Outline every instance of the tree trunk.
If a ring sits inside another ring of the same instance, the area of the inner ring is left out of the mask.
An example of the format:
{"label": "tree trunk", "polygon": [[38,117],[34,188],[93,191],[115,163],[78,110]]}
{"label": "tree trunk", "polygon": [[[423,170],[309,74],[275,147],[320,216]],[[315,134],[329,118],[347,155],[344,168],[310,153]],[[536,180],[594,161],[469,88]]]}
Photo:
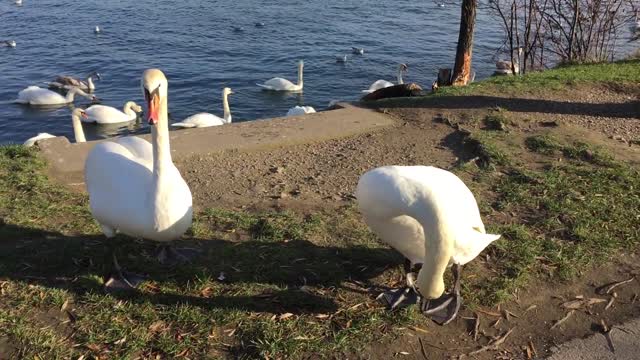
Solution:
{"label": "tree trunk", "polygon": [[453,86],[461,86],[466,85],[469,81],[471,70],[472,49],[473,41],[473,35],[476,16],[477,0],[463,0],[461,10],[461,18],[458,43],[453,74]]}

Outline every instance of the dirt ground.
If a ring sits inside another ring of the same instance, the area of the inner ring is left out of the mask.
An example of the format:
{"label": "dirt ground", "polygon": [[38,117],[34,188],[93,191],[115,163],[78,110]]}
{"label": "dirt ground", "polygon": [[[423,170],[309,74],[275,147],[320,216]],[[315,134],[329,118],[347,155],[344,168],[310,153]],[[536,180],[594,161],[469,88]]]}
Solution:
{"label": "dirt ground", "polygon": [[[497,104],[524,123],[517,131],[527,133],[551,124],[560,130],[558,135],[586,141],[606,148],[618,158],[640,166],[640,86],[623,87],[577,87],[555,94],[532,94],[530,99],[501,99],[499,95],[478,97],[462,104],[436,98],[428,105],[378,109],[397,120],[394,126],[347,138],[249,153],[234,151],[212,156],[193,156],[177,164],[193,191],[196,208],[215,207],[260,209],[273,208],[309,212],[348,205],[355,200],[352,195],[360,175],[367,170],[381,165],[432,165],[447,169],[464,160],[461,135],[441,119],[481,119]],[[465,309],[455,322],[445,327],[434,326],[427,329],[402,329],[400,336],[370,346],[365,352],[354,354],[339,354],[336,358],[357,358],[386,359],[395,357],[411,359],[438,359],[467,354],[479,348],[491,339],[512,331],[498,352],[486,350],[470,357],[486,359],[509,358],[533,358],[547,355],[554,345],[600,331],[601,319],[610,326],[640,315],[640,283],[638,279],[616,290],[616,297],[610,305],[612,294],[596,295],[596,287],[640,275],[640,262],[637,255],[629,254],[604,267],[589,270],[573,283],[552,284],[536,283],[516,295],[514,300],[502,305],[502,309]],[[558,304],[581,297],[605,299],[606,303],[600,303],[575,312],[565,321],[551,329],[553,325],[568,313]],[[475,313],[480,316],[479,340],[474,342]]]}

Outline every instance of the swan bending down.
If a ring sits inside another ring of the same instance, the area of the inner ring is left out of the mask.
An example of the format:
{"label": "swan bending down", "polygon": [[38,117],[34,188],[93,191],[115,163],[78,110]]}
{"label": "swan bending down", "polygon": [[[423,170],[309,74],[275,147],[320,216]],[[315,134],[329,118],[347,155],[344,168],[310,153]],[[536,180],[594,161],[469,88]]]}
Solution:
{"label": "swan bending down", "polygon": [[297,106],[290,108],[287,113],[286,116],[294,116],[303,115],[311,113],[316,113],[316,111],[313,107],[309,106]]}
{"label": "swan bending down", "polygon": [[[383,88],[389,87],[395,85],[393,83],[385,80],[380,79],[371,84],[367,90],[362,90],[363,93],[371,93]],[[398,85],[404,84],[403,77],[402,79],[402,74],[408,70],[408,66],[402,63],[398,65],[397,81]]]}
{"label": "swan bending down", "polygon": [[[76,143],[86,142],[86,140],[82,126],[81,121],[81,117],[86,117],[86,114],[84,110],[79,108],[75,108],[72,112],[72,122],[74,133]],[[40,133],[36,136],[28,139],[23,143],[24,146],[29,147],[33,146],[40,140],[57,137],[48,133]]]}
{"label": "swan bending down", "polygon": [[87,116],[82,120],[85,122],[104,124],[121,123],[136,120],[137,116],[143,109],[133,101],[129,101],[124,106],[122,111],[110,106],[100,105],[92,105],[85,110]]}
{"label": "swan bending down", "polygon": [[[172,161],[169,141],[168,118],[168,83],[164,74],[158,69],[148,69],[143,74],[141,83],[148,109],[147,117],[151,130],[151,143],[137,137],[126,137],[97,144],[89,154],[85,164],[85,179],[89,196],[91,212],[107,238],[112,238],[119,232],[135,237],[152,240],[166,244],[177,239],[190,227],[192,220],[192,197],[189,187]],[[140,280],[123,273],[117,261],[113,241],[109,241],[115,270],[105,287],[135,287]],[[165,244],[158,258],[162,261],[170,256],[186,258]]]}
{"label": "swan bending down", "polygon": [[101,79],[101,75],[96,72],[92,72],[87,75],[87,80],[82,80],[75,78],[71,76],[57,76],[54,81],[45,83],[50,87],[48,88],[54,88],[70,90],[71,88],[75,87],[79,88],[84,91],[92,92],[96,89],[93,80],[94,75],[98,81]]}
{"label": "swan bending down", "polygon": [[225,87],[222,92],[223,114],[223,119],[217,116],[209,113],[200,113],[190,116],[182,121],[171,125],[175,127],[190,128],[198,128],[216,126],[232,123],[232,118],[228,101],[228,95],[233,94],[233,92],[229,87]]}
{"label": "swan bending down", "polygon": [[294,84],[291,82],[289,80],[277,77],[269,80],[262,84],[255,84],[267,90],[278,91],[299,91],[303,90],[303,73],[304,63],[301,59],[298,64],[298,83]]}
{"label": "swan bending down", "polygon": [[86,93],[78,88],[73,88],[69,90],[65,97],[56,92],[36,86],[30,86],[18,93],[18,98],[13,102],[21,104],[26,104],[34,106],[61,105],[73,103],[76,93],[93,101],[99,100],[94,96]]}
{"label": "swan bending down", "polygon": [[[439,168],[423,166],[385,166],[368,171],[360,178],[356,191],[357,201],[365,222],[382,241],[397,250],[406,258],[407,288],[382,294],[392,309],[404,302],[410,295],[421,296],[421,308],[424,314],[430,316],[442,326],[454,319],[461,304],[460,289],[460,267],[472,260],[489,244],[498,239],[501,235],[486,234],[475,198],[471,192],[457,176]],[[452,294],[442,295],[445,289],[443,276],[447,267],[453,265],[454,282]],[[419,269],[416,277],[412,266]]]}

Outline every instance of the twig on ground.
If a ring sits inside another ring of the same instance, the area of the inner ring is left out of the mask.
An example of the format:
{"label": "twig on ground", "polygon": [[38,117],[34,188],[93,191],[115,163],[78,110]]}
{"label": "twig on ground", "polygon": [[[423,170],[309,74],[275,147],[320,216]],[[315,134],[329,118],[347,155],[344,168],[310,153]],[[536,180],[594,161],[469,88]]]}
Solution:
{"label": "twig on ground", "polygon": [[571,317],[575,311],[576,310],[571,310],[561,319],[557,321],[554,325],[552,325],[550,329],[554,329],[555,328],[563,323]]}
{"label": "twig on ground", "polygon": [[480,321],[480,316],[476,313],[474,313],[475,317],[475,321],[474,325],[473,336],[474,341],[477,341],[479,333]]}
{"label": "twig on ground", "polygon": [[600,324],[602,328],[603,334],[605,337],[608,343],[610,349],[612,353],[615,353],[615,347],[613,341],[611,337],[611,331],[612,329],[608,327],[604,320],[605,319],[601,319]]}
{"label": "twig on ground", "polygon": [[632,278],[626,280],[615,282],[608,284],[602,286],[597,289],[596,288],[596,293],[600,294],[601,295],[609,294],[612,290],[619,286],[632,282],[636,278],[634,277],[630,277]]}
{"label": "twig on ground", "polygon": [[425,351],[424,345],[421,338],[419,336],[418,338],[420,346],[420,348],[423,359],[428,360],[428,358],[426,354],[426,349]]}
{"label": "twig on ground", "polygon": [[618,295],[614,292],[610,298],[610,299],[604,309],[605,311],[609,309],[613,304],[617,296]]}
{"label": "twig on ground", "polygon": [[466,356],[471,356],[490,350],[497,350],[497,347],[504,343],[507,338],[515,329],[515,327],[506,332],[505,334],[498,338],[494,341],[480,348],[465,355]]}

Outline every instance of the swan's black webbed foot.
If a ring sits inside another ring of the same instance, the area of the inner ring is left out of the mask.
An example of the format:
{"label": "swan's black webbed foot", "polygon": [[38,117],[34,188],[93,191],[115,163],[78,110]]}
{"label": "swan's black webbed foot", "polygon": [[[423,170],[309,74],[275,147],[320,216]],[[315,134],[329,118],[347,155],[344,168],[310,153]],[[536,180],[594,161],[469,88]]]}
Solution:
{"label": "swan's black webbed foot", "polygon": [[384,292],[379,295],[377,299],[386,305],[390,310],[394,310],[399,308],[403,308],[417,303],[420,297],[413,288],[409,287],[405,287],[403,288],[395,289]]}
{"label": "swan's black webbed foot", "polygon": [[146,278],[141,275],[124,271],[122,269],[118,262],[116,255],[112,253],[114,267],[112,272],[108,278],[105,282],[104,286],[106,290],[131,290],[136,289],[139,284],[143,282]]}
{"label": "swan's black webbed foot", "polygon": [[435,322],[440,325],[446,325],[455,319],[461,306],[462,300],[459,294],[454,293],[452,294],[446,294],[437,299],[430,300],[422,299],[420,306],[423,314],[431,318]]}

